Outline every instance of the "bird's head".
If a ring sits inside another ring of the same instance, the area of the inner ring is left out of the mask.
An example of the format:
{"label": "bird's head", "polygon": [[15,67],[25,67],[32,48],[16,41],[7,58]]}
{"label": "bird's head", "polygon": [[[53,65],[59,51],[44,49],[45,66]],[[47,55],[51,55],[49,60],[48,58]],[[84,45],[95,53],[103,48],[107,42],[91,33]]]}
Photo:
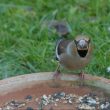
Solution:
{"label": "bird's head", "polygon": [[91,39],[85,36],[77,36],[74,41],[76,45],[77,51],[79,55],[79,56],[84,58],[87,54],[89,49],[90,40]]}

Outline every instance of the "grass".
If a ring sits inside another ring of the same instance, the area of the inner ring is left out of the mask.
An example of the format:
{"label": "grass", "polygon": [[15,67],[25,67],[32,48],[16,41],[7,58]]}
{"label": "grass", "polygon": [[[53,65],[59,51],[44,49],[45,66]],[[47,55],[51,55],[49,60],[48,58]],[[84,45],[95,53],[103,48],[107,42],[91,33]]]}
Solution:
{"label": "grass", "polygon": [[1,79],[17,75],[30,73],[44,71],[54,71],[57,63],[55,62],[54,57],[55,41],[56,41],[58,37],[54,34],[49,32],[47,27],[45,26],[46,22],[54,19],[61,20],[63,20],[62,19],[67,21],[72,31],[70,37],[73,38],[77,35],[82,33],[90,36],[92,40],[94,47],[93,59],[92,60],[90,64],[86,67],[85,72],[93,74],[103,76],[109,78],[110,78],[110,74],[106,72],[106,68],[110,65],[110,4],[110,0],[67,0],[69,1],[63,0],[57,0],[53,1],[49,0],[0,0],[0,79]]}

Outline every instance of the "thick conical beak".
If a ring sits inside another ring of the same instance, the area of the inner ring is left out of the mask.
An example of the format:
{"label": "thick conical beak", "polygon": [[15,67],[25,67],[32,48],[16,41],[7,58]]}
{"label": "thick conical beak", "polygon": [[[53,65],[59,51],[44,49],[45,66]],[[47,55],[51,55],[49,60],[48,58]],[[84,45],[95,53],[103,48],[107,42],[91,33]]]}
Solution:
{"label": "thick conical beak", "polygon": [[87,54],[88,50],[88,48],[89,44],[86,40],[82,39],[78,41],[76,47],[77,45],[77,49],[79,56],[84,58]]}
{"label": "thick conical beak", "polygon": [[86,49],[87,49],[88,45],[86,41],[84,40],[80,40],[78,44],[78,48],[83,49],[81,50]]}

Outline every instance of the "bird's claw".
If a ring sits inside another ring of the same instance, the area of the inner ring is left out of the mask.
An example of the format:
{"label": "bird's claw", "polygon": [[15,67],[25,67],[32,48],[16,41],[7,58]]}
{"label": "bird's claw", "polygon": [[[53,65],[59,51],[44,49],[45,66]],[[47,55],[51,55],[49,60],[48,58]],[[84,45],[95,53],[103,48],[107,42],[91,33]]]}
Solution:
{"label": "bird's claw", "polygon": [[53,78],[52,82],[50,86],[54,88],[57,88],[61,86],[59,80],[60,82],[61,76],[61,75],[60,71],[55,71],[53,75]]}
{"label": "bird's claw", "polygon": [[79,75],[79,86],[84,86],[85,84],[84,79],[85,81],[85,76],[83,72],[82,71]]}
{"label": "bird's claw", "polygon": [[54,75],[53,73],[53,78],[54,80],[61,79],[61,72],[59,71],[55,71]]}

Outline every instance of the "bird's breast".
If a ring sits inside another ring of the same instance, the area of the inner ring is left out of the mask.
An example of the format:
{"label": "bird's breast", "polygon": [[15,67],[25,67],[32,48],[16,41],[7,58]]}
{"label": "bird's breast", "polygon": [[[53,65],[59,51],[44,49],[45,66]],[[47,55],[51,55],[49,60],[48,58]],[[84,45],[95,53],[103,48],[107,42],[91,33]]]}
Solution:
{"label": "bird's breast", "polygon": [[60,62],[60,63],[63,67],[68,69],[75,70],[83,68],[89,63],[90,59],[88,58],[80,58],[75,56],[73,57],[66,55],[62,55]]}

